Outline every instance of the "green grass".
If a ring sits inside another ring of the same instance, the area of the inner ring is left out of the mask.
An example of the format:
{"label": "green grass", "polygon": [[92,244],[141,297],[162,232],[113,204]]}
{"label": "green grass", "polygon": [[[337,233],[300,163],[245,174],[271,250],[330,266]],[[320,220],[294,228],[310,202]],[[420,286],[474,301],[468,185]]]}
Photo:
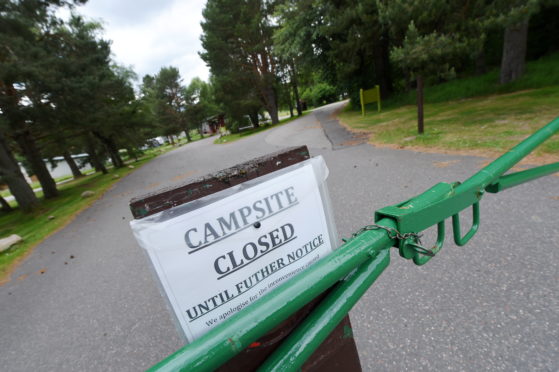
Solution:
{"label": "green grass", "polygon": [[[191,142],[197,141],[207,137],[201,137],[197,131],[191,131]],[[68,180],[73,179],[73,175],[66,175],[54,179],[56,183]],[[156,148],[164,152],[172,150],[174,146],[170,144],[166,144]],[[6,189],[0,191],[0,196],[5,198],[12,195],[11,194],[10,190],[6,188]],[[180,146],[190,143],[184,138],[180,138],[176,143]],[[30,185],[32,189],[36,189],[41,187],[40,183],[37,180]],[[130,161],[127,155],[121,153],[123,161]],[[87,174],[94,173],[94,170],[90,170],[84,173],[82,170],[82,173]],[[42,197],[42,193],[40,191],[36,192],[37,197]],[[157,150],[151,149],[145,153],[149,155],[151,151],[152,152]],[[108,170],[112,169],[112,165],[107,165]]]}
{"label": "green grass", "polygon": [[[209,136],[207,135],[204,137],[201,136],[197,130],[191,130],[190,133],[191,140],[192,142],[200,140],[207,137]],[[181,138],[181,144],[187,143],[186,138]]]}
{"label": "green grass", "polygon": [[[287,118],[280,120],[278,124],[272,125],[261,125],[257,128],[252,128],[244,130],[238,133],[234,133],[226,135],[219,137],[214,140],[214,144],[221,144],[230,143],[241,139],[258,133],[287,123],[299,118],[297,115],[292,118]],[[306,115],[309,111],[305,111],[301,117]]]}
{"label": "green grass", "polygon": [[[283,117],[291,115],[289,109],[283,109],[278,111],[278,117]],[[293,108],[293,111],[296,116],[297,113],[296,108]]]}
{"label": "green grass", "polygon": [[[494,69],[483,75],[464,77],[441,84],[425,87],[425,102],[433,103],[437,103],[482,96],[510,93],[522,90],[542,88],[552,86],[559,86],[559,53],[555,53],[534,61],[527,62],[525,74],[517,80],[511,83],[503,85],[499,83],[499,69]],[[383,102],[383,108],[390,108],[397,107],[408,104],[415,104],[416,99],[415,90],[396,95]]]}
{"label": "green grass", "polygon": [[11,192],[7,188],[5,189],[0,191],[0,196],[4,197],[4,198],[11,195]]}
{"label": "green grass", "polygon": [[[73,178],[73,176],[71,175],[65,175],[67,176],[63,176],[53,179],[57,183],[68,180]],[[4,197],[11,196],[11,193],[9,189],[5,189],[1,191],[0,192],[0,196]],[[30,185],[33,190],[42,186],[40,184],[37,180]]]}
{"label": "green grass", "polygon": [[[0,237],[5,237],[14,234],[18,234],[25,240],[0,254],[0,283],[6,281],[10,273],[17,264],[30,253],[33,248],[47,237],[65,226],[74,219],[77,214],[89,206],[114,184],[123,177],[149,161],[159,154],[166,152],[174,148],[173,146],[163,146],[156,149],[148,150],[144,156],[136,162],[130,164],[134,165],[134,169],[127,167],[112,170],[108,175],[97,173],[59,185],[60,196],[54,199],[41,200],[41,205],[37,210],[31,213],[24,213],[17,209],[8,213],[0,211]],[[95,191],[95,196],[87,198],[82,198],[81,193],[87,190]],[[49,220],[48,216],[54,216],[54,219]],[[42,192],[37,195],[42,198]],[[114,179],[115,174],[120,176]]]}
{"label": "green grass", "polygon": [[[506,85],[499,85],[497,72],[491,72],[483,76],[460,79],[425,89],[425,134],[417,135],[417,113],[413,98],[401,95],[383,103],[383,109],[380,114],[371,108],[363,118],[358,111],[347,108],[339,116],[342,122],[352,129],[369,132],[373,143],[394,145],[401,148],[410,147],[473,151],[482,150],[488,153],[502,153],[559,115],[559,53],[544,59],[529,63],[524,77],[513,83]],[[559,136],[554,136],[535,151],[536,155],[559,156]]]}

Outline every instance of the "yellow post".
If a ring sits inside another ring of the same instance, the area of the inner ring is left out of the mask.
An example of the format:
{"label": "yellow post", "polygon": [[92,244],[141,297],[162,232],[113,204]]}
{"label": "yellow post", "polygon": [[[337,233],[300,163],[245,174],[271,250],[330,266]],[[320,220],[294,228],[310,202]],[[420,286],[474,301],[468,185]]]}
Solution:
{"label": "yellow post", "polygon": [[381,102],[380,89],[379,85],[375,85],[375,87],[371,89],[367,90],[360,89],[360,97],[362,112],[362,116],[365,116],[365,105],[368,103],[377,102],[377,111],[380,112],[381,110]]}
{"label": "yellow post", "polygon": [[381,110],[381,100],[380,89],[379,85],[375,85],[375,87],[377,94],[378,99],[377,100],[377,111],[380,112]]}

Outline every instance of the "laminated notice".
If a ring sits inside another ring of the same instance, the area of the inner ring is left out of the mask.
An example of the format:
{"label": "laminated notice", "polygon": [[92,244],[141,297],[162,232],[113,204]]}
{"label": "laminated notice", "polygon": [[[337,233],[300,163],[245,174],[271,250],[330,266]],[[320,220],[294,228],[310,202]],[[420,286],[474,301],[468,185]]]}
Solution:
{"label": "laminated notice", "polygon": [[336,246],[337,238],[325,182],[328,172],[322,157],[316,157],[205,197],[132,222],[131,227],[138,242],[147,253],[166,297],[186,338],[190,342],[292,278],[330,253]]}

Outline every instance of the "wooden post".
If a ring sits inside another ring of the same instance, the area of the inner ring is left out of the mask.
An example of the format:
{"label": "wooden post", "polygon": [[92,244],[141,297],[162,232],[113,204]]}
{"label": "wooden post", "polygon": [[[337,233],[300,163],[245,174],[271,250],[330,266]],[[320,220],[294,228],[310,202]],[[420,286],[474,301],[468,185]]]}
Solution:
{"label": "wooden post", "polygon": [[380,87],[379,85],[375,85],[376,92],[377,96],[377,111],[380,112],[381,110],[381,98]]}
{"label": "wooden post", "polygon": [[424,100],[423,93],[423,78],[420,74],[417,77],[417,103],[418,125],[418,133],[423,135],[424,131],[424,115],[423,104]]}

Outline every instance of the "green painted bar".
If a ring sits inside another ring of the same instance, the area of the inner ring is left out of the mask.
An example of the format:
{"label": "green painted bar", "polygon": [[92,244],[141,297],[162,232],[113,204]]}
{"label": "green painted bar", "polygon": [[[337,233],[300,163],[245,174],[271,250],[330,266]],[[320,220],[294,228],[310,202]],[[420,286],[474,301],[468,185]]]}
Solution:
{"label": "green painted bar", "polygon": [[559,162],[558,162],[534,168],[506,175],[500,178],[494,183],[490,185],[486,188],[486,191],[492,193],[496,193],[504,190],[518,185],[559,171]]}
{"label": "green painted bar", "polygon": [[[397,221],[399,232],[419,232],[452,216],[480,201],[486,188],[546,140],[559,131],[559,118],[556,118],[514,147],[509,151],[469,178],[461,184],[440,183],[423,193],[403,203],[383,208],[375,212],[375,220],[386,218],[391,218]],[[523,182],[530,180],[526,178]]]}
{"label": "green painted bar", "polygon": [[288,337],[281,345],[265,362],[257,371],[266,372],[295,371],[299,369],[342,320],[350,310],[390,263],[390,250],[381,250],[376,257],[370,259],[344,280],[337,285],[319,305]]}
{"label": "green painted bar", "polygon": [[[384,230],[368,230],[350,240],[328,256],[297,276],[295,280],[290,280],[255,302],[244,310],[238,313],[190,344],[185,346],[150,369],[150,371],[212,371],[230,359],[260,337],[265,334],[300,308],[325,291],[373,256],[379,251],[391,247],[393,243]],[[394,228],[396,224],[391,220],[384,220],[377,223],[384,226]]]}
{"label": "green painted bar", "polygon": [[520,161],[532,151],[553,135],[559,131],[559,117],[540,129],[484,168],[457,187],[457,193],[464,189],[477,188],[480,192]]}
{"label": "green painted bar", "polygon": [[462,237],[461,232],[460,218],[459,212],[452,216],[453,233],[455,244],[458,246],[463,246],[474,236],[478,229],[480,224],[480,210],[479,203],[474,203],[472,207],[472,225],[470,231],[463,236]]}

